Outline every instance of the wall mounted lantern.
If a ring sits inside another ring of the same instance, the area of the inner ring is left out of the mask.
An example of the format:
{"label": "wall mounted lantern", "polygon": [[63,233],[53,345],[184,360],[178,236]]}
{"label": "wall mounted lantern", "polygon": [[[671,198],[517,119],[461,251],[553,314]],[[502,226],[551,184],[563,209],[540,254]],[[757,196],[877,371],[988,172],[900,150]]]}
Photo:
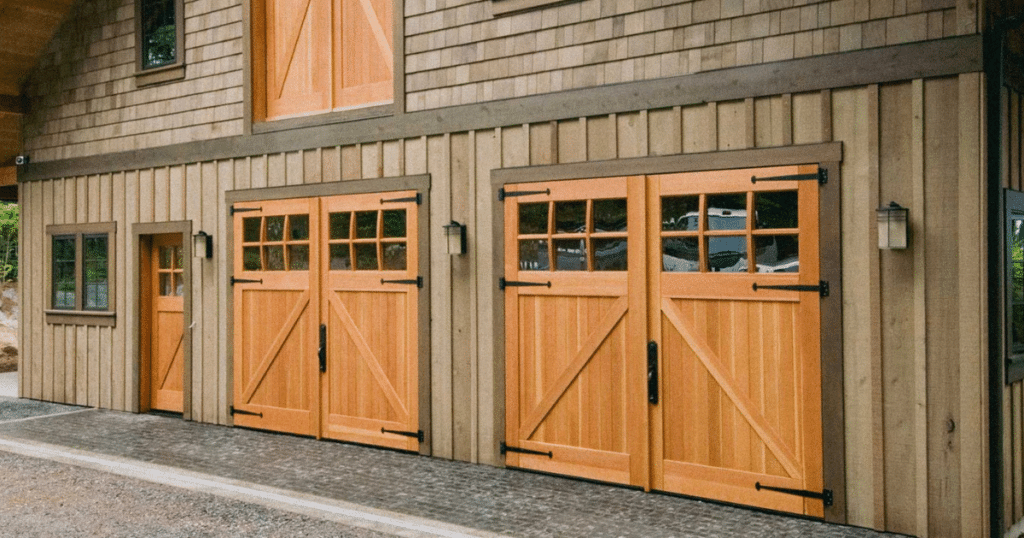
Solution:
{"label": "wall mounted lantern", "polygon": [[212,236],[201,230],[193,235],[193,256],[196,258],[212,258],[213,252],[213,241]]}
{"label": "wall mounted lantern", "polygon": [[461,224],[453,220],[448,224],[443,226],[447,242],[447,253],[451,255],[458,255],[465,254],[467,249],[466,228],[466,224]]}
{"label": "wall mounted lantern", "polygon": [[879,249],[906,249],[908,244],[908,219],[909,209],[901,206],[895,202],[890,202],[887,206],[879,207],[877,211],[878,237]]}

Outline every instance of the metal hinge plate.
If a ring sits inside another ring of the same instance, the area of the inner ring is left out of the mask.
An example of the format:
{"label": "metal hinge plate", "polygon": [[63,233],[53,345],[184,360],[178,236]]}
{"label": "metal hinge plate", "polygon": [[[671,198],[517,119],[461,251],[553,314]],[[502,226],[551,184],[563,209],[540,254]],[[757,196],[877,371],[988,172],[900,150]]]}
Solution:
{"label": "metal hinge plate", "polygon": [[549,458],[553,458],[553,452],[549,451],[545,452],[517,447],[509,446],[504,441],[500,443],[500,453],[504,455],[509,452],[516,453],[534,455],[546,456]]}
{"label": "metal hinge plate", "polygon": [[381,433],[385,433],[398,435],[415,438],[421,443],[424,442],[424,433],[422,430],[418,430],[415,432],[407,431],[389,430],[382,427],[381,429]]}
{"label": "metal hinge plate", "polygon": [[753,291],[764,289],[791,291],[805,292],[809,291],[814,292],[818,292],[821,297],[828,297],[830,293],[829,281],[819,281],[819,285],[760,285],[755,282],[752,286]]}
{"label": "metal hinge plate", "polygon": [[507,191],[503,188],[499,188],[498,193],[498,201],[504,201],[508,197],[514,197],[534,195],[541,194],[550,194],[550,189],[546,189],[541,191]]}

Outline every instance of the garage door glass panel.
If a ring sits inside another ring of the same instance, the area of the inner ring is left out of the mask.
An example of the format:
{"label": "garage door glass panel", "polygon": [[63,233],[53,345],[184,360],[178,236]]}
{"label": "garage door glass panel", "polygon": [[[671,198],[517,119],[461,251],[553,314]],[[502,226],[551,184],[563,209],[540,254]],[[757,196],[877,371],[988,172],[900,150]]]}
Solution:
{"label": "garage door glass panel", "polygon": [[586,241],[581,239],[559,239],[554,241],[557,262],[556,270],[561,271],[587,271],[587,254]]}
{"label": "garage door glass panel", "polygon": [[274,246],[268,246],[264,247],[264,253],[266,261],[265,271],[285,271],[284,252],[283,247],[279,245]]}
{"label": "garage door glass panel", "polygon": [[699,215],[699,196],[676,196],[662,198],[662,230],[667,231],[698,231],[700,222]]}
{"label": "garage door glass panel", "polygon": [[343,212],[341,213],[331,213],[329,216],[329,239],[350,239],[350,227],[351,213],[347,212]]}
{"label": "garage door glass panel", "polygon": [[243,247],[243,270],[248,271],[260,271],[262,267],[260,251],[260,247]]}
{"label": "garage door glass panel", "polygon": [[308,215],[289,215],[289,240],[296,241],[309,241],[309,219]]}
{"label": "garage door glass panel", "polygon": [[586,201],[569,201],[555,203],[555,233],[561,234],[566,233],[581,233],[586,231]]}
{"label": "garage door glass panel", "polygon": [[755,245],[756,271],[762,273],[789,272],[794,273],[799,271],[799,242],[797,236],[785,235],[770,235],[766,236],[758,236],[754,238]]}
{"label": "garage door glass panel", "polygon": [[594,251],[594,271],[625,271],[628,267],[628,245],[625,238],[613,238],[609,239],[593,239]]}
{"label": "garage door glass panel", "polygon": [[798,227],[798,191],[779,191],[777,192],[759,192],[755,194],[755,217],[757,229],[781,229]]}
{"label": "garage door glass panel", "polygon": [[551,269],[550,268],[547,240],[539,239],[533,239],[531,240],[520,240],[519,245],[520,262],[519,266],[521,270],[535,271]]}
{"label": "garage door glass panel", "polygon": [[383,270],[405,270],[407,263],[407,250],[406,243],[386,243],[382,245],[383,255]]}
{"label": "garage door glass panel", "polygon": [[748,268],[747,253],[747,244],[745,236],[729,236],[727,237],[712,237],[708,239],[708,263],[710,271],[731,273],[746,272]]}
{"label": "garage door glass panel", "polygon": [[663,253],[662,267],[665,272],[700,272],[700,264],[699,239],[695,237],[668,237],[663,239],[662,244]]}
{"label": "garage door glass panel", "polygon": [[250,243],[259,242],[261,238],[261,218],[258,217],[243,218],[243,242]]}
{"label": "garage door glass panel", "polygon": [[352,268],[349,244],[346,243],[342,244],[331,244],[329,249],[330,255],[330,261],[329,266],[330,270],[351,270]]}
{"label": "garage door glass panel", "polygon": [[284,236],[284,216],[275,216],[265,218],[266,236],[266,241],[274,241],[272,242],[282,241]]}
{"label": "garage door glass panel", "polygon": [[549,205],[546,201],[539,203],[530,203],[519,205],[519,234],[546,234],[548,230],[548,215]]}
{"label": "garage door glass panel", "polygon": [[362,211],[356,213],[356,238],[360,239],[373,238],[377,238],[377,217],[378,213],[375,211]]}
{"label": "garage door glass panel", "polygon": [[613,232],[627,232],[627,204],[625,199],[608,199],[606,200],[595,200],[593,203],[593,217],[594,227],[593,231],[596,233]]}
{"label": "garage door glass panel", "polygon": [[309,245],[289,245],[288,252],[289,270],[309,270]]}
{"label": "garage door glass panel", "polygon": [[377,247],[377,243],[361,243],[355,245],[356,263],[356,270],[378,270]]}
{"label": "garage door glass panel", "polygon": [[382,238],[402,238],[406,237],[406,214],[405,210],[386,210],[382,212],[383,230]]}
{"label": "garage door glass panel", "polygon": [[738,194],[712,195],[707,196],[708,203],[707,214],[707,230],[746,230],[747,202],[747,197],[745,193]]}

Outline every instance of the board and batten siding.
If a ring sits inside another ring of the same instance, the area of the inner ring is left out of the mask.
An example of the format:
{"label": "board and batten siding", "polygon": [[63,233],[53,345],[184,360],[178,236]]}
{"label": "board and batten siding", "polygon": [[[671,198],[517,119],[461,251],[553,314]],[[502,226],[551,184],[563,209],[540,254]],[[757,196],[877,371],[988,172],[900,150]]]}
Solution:
{"label": "board and batten siding", "polygon": [[[1003,508],[1007,527],[1024,518],[1024,380],[1003,386],[1003,455],[1004,491]],[[1006,114],[1002,139],[1004,150],[1003,170],[1002,174],[1004,187],[1024,192],[1024,137],[1021,130],[1024,123],[1024,95],[1019,91],[1004,87],[1003,96],[1003,109]]]}
{"label": "board and batten siding", "polygon": [[[493,346],[500,316],[494,304],[492,213],[501,209],[491,190],[491,171],[503,168],[787,146],[835,141],[844,143],[841,168],[842,284],[830,300],[843,300],[843,326],[822,329],[843,332],[847,520],[851,524],[924,536],[983,536],[987,527],[985,301],[983,221],[982,102],[981,74],[719,102],[488,129],[98,175],[21,183],[24,256],[25,315],[22,396],[129,410],[137,408],[137,311],[126,280],[138,271],[129,237],[131,223],[185,220],[219,238],[227,237],[226,191],[423,174],[430,174],[430,244],[444,245],[442,225],[453,219],[468,224],[469,255],[452,257],[439,248],[430,249],[432,455],[498,465],[497,443],[503,439],[504,367]],[[111,220],[118,222],[117,327],[103,328],[48,325],[41,318],[48,269],[42,248],[46,224]],[[192,419],[229,424],[230,245],[218,240],[213,261],[193,260]],[[911,247],[903,251],[878,251],[874,209],[892,199],[911,209]]]}

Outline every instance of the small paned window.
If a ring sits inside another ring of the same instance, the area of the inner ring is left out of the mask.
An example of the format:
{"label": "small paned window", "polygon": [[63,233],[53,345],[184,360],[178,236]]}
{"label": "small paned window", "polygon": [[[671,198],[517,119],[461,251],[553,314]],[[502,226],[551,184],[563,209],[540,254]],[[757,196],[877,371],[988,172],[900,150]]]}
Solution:
{"label": "small paned window", "polygon": [[304,214],[295,215],[279,215],[243,218],[243,271],[309,271],[309,253],[310,245],[309,216]]}
{"label": "small paned window", "polygon": [[626,271],[628,256],[627,227],[627,204],[624,198],[610,199],[583,199],[519,204],[519,221],[518,238],[520,271]]}
{"label": "small paned window", "polygon": [[328,219],[329,235],[328,239],[329,259],[329,271],[366,270],[402,271],[407,269],[407,243],[408,223],[405,209],[379,210],[330,213]]}
{"label": "small paned window", "polygon": [[1024,379],[1024,193],[1007,190],[1005,198],[1006,213],[1005,236],[1006,259],[1005,266],[1005,294],[1006,310],[1005,315],[1006,339],[1006,382],[1011,383]]}
{"label": "small paned window", "polygon": [[143,85],[161,83],[184,78],[184,33],[183,0],[136,0],[136,84]]}
{"label": "small paned window", "polygon": [[95,325],[113,325],[114,285],[113,274],[114,254],[112,249],[115,230],[115,223],[101,224],[69,225],[56,225],[48,227],[50,266],[48,283],[50,287],[49,304],[46,310],[47,322]]}

